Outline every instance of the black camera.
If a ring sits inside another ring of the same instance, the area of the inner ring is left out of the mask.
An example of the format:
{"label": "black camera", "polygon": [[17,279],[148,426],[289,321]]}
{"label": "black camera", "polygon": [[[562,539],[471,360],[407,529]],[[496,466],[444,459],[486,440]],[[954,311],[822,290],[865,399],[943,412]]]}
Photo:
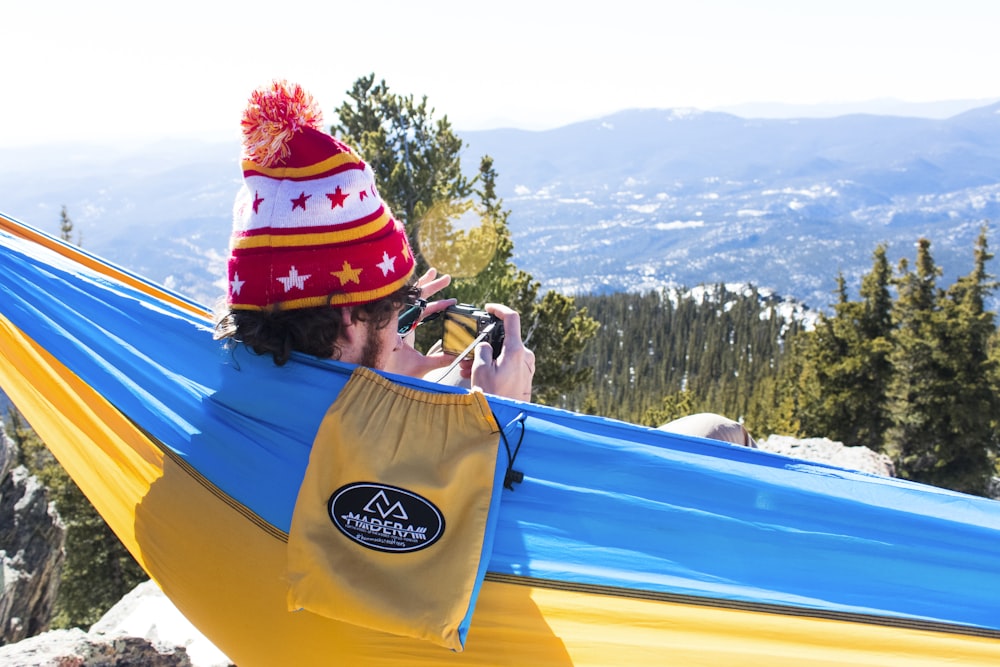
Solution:
{"label": "black camera", "polygon": [[474,340],[484,334],[483,340],[491,344],[494,360],[501,354],[505,334],[502,321],[494,315],[468,304],[458,304],[448,308],[444,311],[442,344],[444,351],[450,354],[457,355],[464,353]]}

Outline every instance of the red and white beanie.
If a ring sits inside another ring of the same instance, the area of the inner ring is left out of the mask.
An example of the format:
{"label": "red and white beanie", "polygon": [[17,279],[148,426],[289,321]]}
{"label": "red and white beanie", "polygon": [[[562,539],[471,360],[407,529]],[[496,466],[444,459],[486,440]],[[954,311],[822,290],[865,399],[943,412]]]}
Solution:
{"label": "red and white beanie", "polygon": [[403,227],[380,198],[371,168],[349,147],[321,130],[322,114],[310,94],[294,83],[276,81],[253,92],[243,116],[243,183],[234,205],[234,225],[229,248],[227,304],[233,310],[294,309],[326,305],[349,306],[371,302],[391,294],[407,283],[414,270],[414,258]]}

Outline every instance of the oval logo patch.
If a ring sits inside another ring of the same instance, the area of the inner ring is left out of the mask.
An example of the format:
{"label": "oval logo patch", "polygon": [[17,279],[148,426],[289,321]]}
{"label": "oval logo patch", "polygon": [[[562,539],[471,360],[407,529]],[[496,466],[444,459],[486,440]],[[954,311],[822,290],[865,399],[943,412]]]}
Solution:
{"label": "oval logo patch", "polygon": [[430,546],[440,539],[445,529],[444,518],[436,506],[425,498],[401,488],[371,482],[361,482],[345,485],[332,494],[328,502],[328,512],[335,526],[346,536],[358,544],[377,551],[398,553],[416,551]]}

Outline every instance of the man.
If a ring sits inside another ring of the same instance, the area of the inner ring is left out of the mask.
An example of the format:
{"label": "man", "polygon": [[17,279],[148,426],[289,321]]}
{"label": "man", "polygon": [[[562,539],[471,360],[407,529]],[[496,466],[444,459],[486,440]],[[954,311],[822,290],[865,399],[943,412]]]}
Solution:
{"label": "man", "polygon": [[[284,364],[295,351],[417,377],[450,364],[455,357],[442,353],[422,355],[397,330],[400,310],[447,287],[451,277],[437,275],[434,269],[413,281],[415,262],[405,231],[379,196],[371,168],[346,145],[321,130],[322,114],[310,94],[297,85],[278,80],[253,92],[243,116],[243,183],[234,205],[234,224],[230,247],[226,307],[216,325],[216,337],[244,343],[259,354],[271,354],[276,364]],[[500,304],[486,304],[485,309],[503,321],[505,336],[502,352],[495,360],[488,342],[477,346],[472,360],[463,361],[462,374],[476,390],[529,401],[535,356],[522,343],[518,313]],[[429,302],[420,317],[442,311],[455,301]]]}

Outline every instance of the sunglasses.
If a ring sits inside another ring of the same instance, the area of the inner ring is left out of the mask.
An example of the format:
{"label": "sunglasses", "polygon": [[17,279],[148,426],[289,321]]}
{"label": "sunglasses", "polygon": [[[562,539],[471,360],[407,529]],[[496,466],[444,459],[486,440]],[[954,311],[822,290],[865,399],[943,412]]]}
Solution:
{"label": "sunglasses", "polygon": [[422,314],[427,305],[427,300],[414,297],[411,303],[408,304],[401,312],[398,319],[398,331],[400,335],[405,335],[411,331],[419,322]]}
{"label": "sunglasses", "polygon": [[415,296],[410,298],[407,305],[401,312],[398,318],[398,331],[400,335],[405,335],[414,329],[417,325],[437,319],[441,314],[440,310],[431,314],[421,319],[423,312],[427,305],[427,301]]}

